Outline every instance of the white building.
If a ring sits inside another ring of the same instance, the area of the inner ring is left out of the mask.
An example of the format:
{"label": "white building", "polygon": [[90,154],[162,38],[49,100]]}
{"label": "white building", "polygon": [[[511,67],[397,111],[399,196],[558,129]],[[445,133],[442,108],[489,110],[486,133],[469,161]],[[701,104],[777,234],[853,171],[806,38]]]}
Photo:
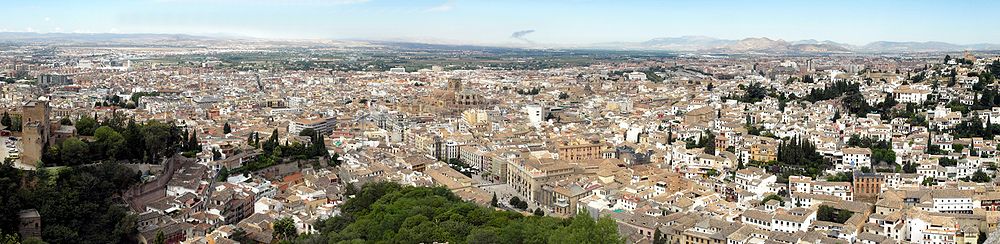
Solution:
{"label": "white building", "polygon": [[779,231],[789,233],[791,233],[808,230],[813,221],[816,219],[816,211],[806,208],[794,208],[786,211],[778,210],[774,216],[771,226],[773,231]]}
{"label": "white building", "polygon": [[937,216],[930,216],[925,213],[920,213],[907,216],[908,233],[906,241],[910,243],[933,244],[955,243],[955,235],[958,231],[958,227],[956,222],[949,218]]}
{"label": "white building", "polygon": [[922,103],[927,100],[931,92],[929,89],[922,89],[925,87],[914,85],[915,86],[903,85],[898,87],[893,91],[893,95],[895,99],[899,102],[904,103]]}
{"label": "white building", "polygon": [[537,127],[541,126],[541,122],[545,122],[545,118],[548,117],[549,111],[546,107],[539,105],[527,105],[524,109],[528,116],[528,119],[531,126]]}
{"label": "white building", "polygon": [[406,69],[403,67],[393,67],[395,68],[390,68],[389,72],[394,73],[406,73]]}
{"label": "white building", "polygon": [[872,165],[871,158],[872,153],[870,149],[866,148],[861,148],[854,147],[850,148],[846,148],[842,149],[843,155],[843,159],[840,164],[836,166],[837,171],[847,171],[859,169],[863,167],[871,168]]}
{"label": "white building", "polygon": [[739,170],[736,173],[735,182],[739,188],[755,195],[757,199],[761,199],[767,193],[775,191],[771,188],[776,181],[777,177],[774,175],[766,173],[763,169],[751,167]]}
{"label": "white building", "polygon": [[946,213],[966,213],[971,214],[974,206],[972,195],[973,195],[971,191],[967,191],[952,189],[948,189],[944,190],[936,190],[931,192],[932,202],[932,211]]}
{"label": "white building", "polygon": [[647,75],[645,73],[636,71],[635,72],[631,72],[626,74],[626,76],[628,80],[643,81],[647,79]]}
{"label": "white building", "polygon": [[330,134],[335,127],[336,123],[336,118],[332,117],[325,118],[311,118],[295,120],[290,122],[288,126],[288,130],[291,135],[298,135],[302,131],[306,129],[312,129],[318,132],[323,135]]}

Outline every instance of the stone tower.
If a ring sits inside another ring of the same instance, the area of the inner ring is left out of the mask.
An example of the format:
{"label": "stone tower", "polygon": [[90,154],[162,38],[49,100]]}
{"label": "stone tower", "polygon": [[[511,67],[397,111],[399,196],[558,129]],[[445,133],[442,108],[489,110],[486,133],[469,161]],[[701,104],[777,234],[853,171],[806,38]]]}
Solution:
{"label": "stone tower", "polygon": [[462,80],[459,78],[449,78],[448,81],[448,90],[455,91],[461,91],[462,89]]}
{"label": "stone tower", "polygon": [[22,109],[23,139],[22,144],[23,149],[21,162],[29,165],[33,165],[40,161],[45,147],[48,143],[51,132],[51,127],[50,118],[51,108],[49,107],[48,100],[44,98],[25,103]]}

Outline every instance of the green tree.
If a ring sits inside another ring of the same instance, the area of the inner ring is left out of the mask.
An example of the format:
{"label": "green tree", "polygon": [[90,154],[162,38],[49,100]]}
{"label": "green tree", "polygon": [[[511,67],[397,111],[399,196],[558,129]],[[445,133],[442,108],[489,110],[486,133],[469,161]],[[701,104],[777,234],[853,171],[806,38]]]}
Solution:
{"label": "green tree", "polygon": [[299,236],[296,229],[294,221],[290,217],[286,217],[277,220],[273,224],[274,233],[273,234],[275,239],[282,240],[291,240]]}
{"label": "green tree", "polygon": [[957,152],[961,152],[965,147],[965,145],[955,143],[957,144],[953,144],[952,147],[953,151]]}
{"label": "green tree", "polygon": [[763,204],[771,200],[776,200],[780,202],[783,206],[784,200],[784,199],[779,196],[775,194],[772,194],[767,196],[759,203]]}
{"label": "green tree", "polygon": [[85,115],[75,122],[75,127],[79,135],[86,136],[93,136],[98,124],[97,120],[89,116]]}
{"label": "green tree", "polygon": [[353,196],[358,194],[358,189],[352,184],[354,183],[347,183],[345,186],[345,196]]}
{"label": "green tree", "polygon": [[279,138],[277,129],[274,129],[270,136],[268,140],[265,141],[262,145],[262,149],[264,150],[265,154],[271,154],[274,149],[278,147],[278,138]]}
{"label": "green tree", "polygon": [[340,165],[341,165],[342,162],[338,153],[334,153],[328,163],[330,167],[336,167]]}
{"label": "green tree", "polygon": [[545,215],[544,211],[539,208],[537,208],[533,211],[533,215],[538,216],[540,217]]}
{"label": "green tree", "polygon": [[224,134],[229,134],[233,131],[232,130],[228,122],[226,122],[223,127],[223,130]]}
{"label": "green tree", "polygon": [[247,145],[250,146],[256,147],[254,139],[255,137],[254,138],[255,133],[250,133],[248,136],[247,141]]}
{"label": "green tree", "polygon": [[130,145],[124,148],[122,158],[134,161],[137,159],[141,159],[145,149],[145,143],[142,137],[141,131],[138,124],[136,124],[134,120],[129,120],[122,134],[125,141],[125,145]]}
{"label": "green tree", "polygon": [[195,130],[196,131],[192,131],[191,135],[188,138],[188,140],[186,144],[186,151],[188,151],[201,152],[202,148],[199,144],[198,136],[197,135],[197,131]]}
{"label": "green tree", "polygon": [[261,148],[260,137],[259,138],[259,133],[255,132],[253,134],[253,145],[258,148]]}
{"label": "green tree", "polygon": [[94,135],[95,140],[92,147],[95,149],[91,153],[103,156],[109,158],[115,158],[119,156],[125,144],[125,139],[121,134],[110,127],[106,126],[101,126],[95,130]]}
{"label": "green tree", "polygon": [[213,161],[221,160],[223,155],[222,154],[217,148],[213,148],[212,151],[213,157]]}
{"label": "green tree", "polygon": [[163,232],[158,230],[156,233],[155,238],[153,242],[155,244],[164,244],[166,243],[166,239],[165,236]]}
{"label": "green tree", "polygon": [[580,214],[572,219],[565,220],[549,217],[527,217],[511,211],[499,211],[462,200],[448,189],[441,187],[411,187],[388,182],[367,183],[357,194],[342,205],[342,214],[331,218],[319,221],[314,225],[328,243],[361,243],[365,242],[422,243],[438,242],[469,243],[624,243],[617,233],[617,225],[613,219],[601,218],[596,221],[585,214]]}
{"label": "green tree", "polygon": [[931,186],[936,185],[937,181],[932,177],[925,177],[921,184],[925,186]]}
{"label": "green tree", "polygon": [[308,128],[301,130],[298,135],[300,136],[304,136],[313,137],[316,133],[317,132],[313,129],[311,128]]}
{"label": "green tree", "polygon": [[521,210],[526,210],[528,207],[528,203],[525,201],[520,201],[516,207]]}
{"label": "green tree", "polygon": [[872,153],[872,158],[873,162],[877,162],[879,163],[883,162],[887,163],[892,164],[896,162],[896,155],[894,151],[890,149],[871,149]]}
{"label": "green tree", "polygon": [[62,162],[66,163],[70,165],[79,165],[87,163],[88,153],[88,147],[86,143],[75,137],[71,137],[63,141],[60,148],[60,154],[62,158]]}
{"label": "green tree", "polygon": [[36,237],[29,237],[22,240],[21,244],[46,244],[46,242],[45,242],[40,239]]}
{"label": "green tree", "polygon": [[988,174],[981,170],[977,170],[971,177],[971,181],[979,183],[983,183],[990,182],[991,178]]}
{"label": "green tree", "polygon": [[61,154],[60,145],[59,144],[55,144],[47,147],[46,151],[43,154],[41,160],[41,164],[46,165],[64,165]]}
{"label": "green tree", "polygon": [[654,237],[652,243],[653,244],[667,244],[668,239],[667,241],[666,237],[665,239],[659,228],[656,228],[654,232]]}
{"label": "green tree", "polygon": [[9,234],[4,234],[1,230],[0,233],[0,244],[18,244],[20,243],[18,240],[17,236]]}
{"label": "green tree", "polygon": [[326,158],[330,156],[328,151],[326,147],[325,141],[322,135],[317,132],[315,132],[310,135],[311,142],[310,140],[309,148],[308,157],[321,157]]}
{"label": "green tree", "polygon": [[256,241],[251,238],[246,231],[242,228],[236,228],[232,234],[230,235],[229,239],[236,241],[240,243],[255,243]]}
{"label": "green tree", "polygon": [[706,131],[707,136],[705,139],[705,144],[704,153],[712,155],[715,155],[716,149],[715,136],[712,132],[708,131]]}
{"label": "green tree", "polygon": [[516,196],[513,196],[508,202],[511,207],[515,207],[519,206],[522,201]]}
{"label": "green tree", "polygon": [[8,128],[8,130],[16,132],[21,132],[23,128],[22,129],[23,125],[22,120],[20,116],[13,116],[11,121],[11,125]]}
{"label": "green tree", "polygon": [[502,243],[499,236],[497,232],[491,229],[473,229],[469,236],[465,240],[470,244],[491,244]]}
{"label": "green tree", "polygon": [[957,165],[958,161],[955,159],[944,157],[942,157],[938,159],[938,161],[939,165],[944,167],[955,166]]}
{"label": "green tree", "polygon": [[578,214],[571,219],[571,223],[567,228],[563,228],[550,235],[548,239],[550,243],[625,243],[624,239],[617,235],[617,231],[618,225],[612,218],[602,218],[596,221],[585,214]]}
{"label": "green tree", "polygon": [[17,228],[17,212],[32,207],[38,211],[44,224],[41,235],[43,240],[53,243],[127,243],[128,237],[136,235],[136,216],[128,213],[127,207],[118,204],[115,197],[139,181],[138,174],[124,166],[112,163],[87,166],[67,167],[50,176],[52,179],[33,183],[21,180],[31,178],[30,173],[16,169],[8,165],[0,165],[0,230],[13,230]]}
{"label": "green tree", "polygon": [[842,224],[846,222],[852,215],[853,217],[853,212],[847,210],[839,209],[826,205],[820,205],[817,211],[817,220],[824,221],[833,222]]}
{"label": "green tree", "polygon": [[73,125],[71,120],[67,117],[64,117],[59,120],[60,125]]}
{"label": "green tree", "polygon": [[820,175],[823,171],[831,166],[831,163],[818,153],[815,145],[807,140],[803,140],[799,138],[793,138],[780,142],[777,151],[777,160],[778,164],[768,168],[778,176],[779,182],[786,183],[789,175],[804,175],[814,177]]}
{"label": "green tree", "polygon": [[827,176],[827,181],[832,182],[852,182],[853,180],[853,173],[849,172],[839,172],[835,174],[828,177]]}
{"label": "green tree", "polygon": [[708,169],[706,172],[706,176],[710,178],[713,178],[721,174],[715,169]]}
{"label": "green tree", "polygon": [[118,131],[125,129],[126,123],[129,119],[124,114],[113,111],[110,117],[102,121],[99,125],[102,126],[108,126]]}
{"label": "green tree", "polygon": [[5,111],[0,119],[0,125],[2,125],[5,127],[11,127],[12,123],[12,119],[10,115]]}
{"label": "green tree", "polygon": [[496,193],[493,193],[493,194],[490,205],[492,207],[499,207],[498,200]]}
{"label": "green tree", "polygon": [[916,173],[917,171],[917,166],[915,163],[909,162],[905,162],[902,168],[905,174],[906,173]]}
{"label": "green tree", "polygon": [[[159,162],[160,159],[175,152],[176,145],[184,143],[178,143],[180,137],[178,129],[173,125],[160,122],[155,120],[151,120],[146,122],[139,130],[145,149],[145,154],[148,155],[153,162]],[[142,157],[142,155],[137,156]]]}
{"label": "green tree", "polygon": [[230,173],[228,168],[224,166],[222,167],[221,167],[217,175],[217,181],[221,182],[226,180],[229,177]]}

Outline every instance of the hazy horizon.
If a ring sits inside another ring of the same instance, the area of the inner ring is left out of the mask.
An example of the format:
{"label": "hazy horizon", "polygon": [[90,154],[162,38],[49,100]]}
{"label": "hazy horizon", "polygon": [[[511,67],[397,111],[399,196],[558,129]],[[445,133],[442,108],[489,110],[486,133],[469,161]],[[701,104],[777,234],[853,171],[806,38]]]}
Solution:
{"label": "hazy horizon", "polygon": [[79,1],[56,0],[8,3],[9,14],[0,27],[0,32],[74,33],[138,33],[241,36],[272,39],[390,40],[459,44],[575,45],[614,42],[640,42],[664,37],[702,36],[724,39],[763,37],[788,41],[807,40],[830,41],[859,45],[879,41],[922,42],[933,41],[960,44],[998,43],[1000,32],[989,31],[990,23],[981,19],[1000,7],[1000,2],[984,1],[943,2],[939,1],[753,1],[609,1],[587,0],[521,1],[428,0],[406,1],[371,0],[147,0],[129,1],[117,0]]}

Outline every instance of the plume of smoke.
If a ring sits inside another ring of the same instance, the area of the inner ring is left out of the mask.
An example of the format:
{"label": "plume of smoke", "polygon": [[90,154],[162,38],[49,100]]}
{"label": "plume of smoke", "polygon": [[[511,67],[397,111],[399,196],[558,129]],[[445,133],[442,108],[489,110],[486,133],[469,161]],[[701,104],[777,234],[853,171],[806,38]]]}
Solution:
{"label": "plume of smoke", "polygon": [[536,31],[534,30],[520,30],[522,31],[517,31],[511,34],[511,38],[517,39],[528,43],[534,43],[534,42],[526,38],[525,36],[534,32]]}

